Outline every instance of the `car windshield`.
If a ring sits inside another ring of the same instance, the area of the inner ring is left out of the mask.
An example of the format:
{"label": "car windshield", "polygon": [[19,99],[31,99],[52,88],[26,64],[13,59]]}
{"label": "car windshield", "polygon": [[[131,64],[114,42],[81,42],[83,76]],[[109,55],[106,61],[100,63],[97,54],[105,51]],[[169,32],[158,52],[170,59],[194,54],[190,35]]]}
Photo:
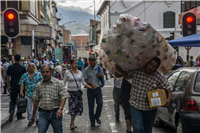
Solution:
{"label": "car windshield", "polygon": [[194,91],[199,92],[200,92],[200,73],[198,73],[195,85],[194,90]]}

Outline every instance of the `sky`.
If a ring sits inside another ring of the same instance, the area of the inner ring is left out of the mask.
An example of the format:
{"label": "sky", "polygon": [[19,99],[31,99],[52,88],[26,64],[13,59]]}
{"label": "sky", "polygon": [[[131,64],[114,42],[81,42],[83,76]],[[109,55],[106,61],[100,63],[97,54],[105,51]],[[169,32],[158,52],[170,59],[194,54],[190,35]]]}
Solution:
{"label": "sky", "polygon": [[[93,0],[56,0],[58,6],[67,7],[73,8],[71,9],[75,11],[87,12],[91,14],[95,13],[94,12],[94,4]],[[95,12],[97,12],[101,5],[103,1],[104,0],[95,0]]]}

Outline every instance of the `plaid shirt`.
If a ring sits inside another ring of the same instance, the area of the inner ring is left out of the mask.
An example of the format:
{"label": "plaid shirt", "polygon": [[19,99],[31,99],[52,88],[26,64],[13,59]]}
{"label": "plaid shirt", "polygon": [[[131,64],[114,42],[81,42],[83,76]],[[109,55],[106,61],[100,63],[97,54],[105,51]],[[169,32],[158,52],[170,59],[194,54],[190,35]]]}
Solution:
{"label": "plaid shirt", "polygon": [[20,82],[19,80],[19,85],[21,85],[25,86],[26,94],[27,97],[32,97],[33,95],[34,90],[35,92],[36,84],[42,80],[43,79],[41,74],[37,72],[34,72],[34,80],[33,82],[31,78],[28,73],[29,72],[25,73],[21,76]]}
{"label": "plaid shirt", "polygon": [[39,100],[39,107],[43,109],[44,110],[51,110],[56,109],[60,107],[61,101],[64,98],[68,98],[69,96],[69,95],[63,83],[57,79],[53,77],[51,77],[51,80],[47,83],[43,82],[43,80],[36,85],[36,89],[33,95],[33,99]]}
{"label": "plaid shirt", "polygon": [[152,85],[155,84],[156,84],[158,88],[167,90],[168,91],[172,91],[173,89],[171,85],[165,77],[163,73],[162,73],[158,70],[151,75],[148,79],[147,81],[146,79],[146,75],[143,68],[141,68],[136,70],[130,71],[128,73],[129,80],[131,77],[132,79],[133,77],[131,90],[130,94],[130,98],[129,103],[136,108],[140,110],[153,110],[156,108],[150,108],[148,100],[147,92],[150,91],[158,89]]}

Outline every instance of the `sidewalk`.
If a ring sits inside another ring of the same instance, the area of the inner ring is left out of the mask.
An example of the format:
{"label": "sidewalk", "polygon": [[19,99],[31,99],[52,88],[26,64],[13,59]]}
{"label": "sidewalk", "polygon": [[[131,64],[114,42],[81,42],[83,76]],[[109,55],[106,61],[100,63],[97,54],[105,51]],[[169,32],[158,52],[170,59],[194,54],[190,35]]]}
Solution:
{"label": "sidewalk", "polygon": [[9,108],[10,96],[4,95],[2,95],[1,98],[1,127],[5,125],[5,124],[9,122]]}

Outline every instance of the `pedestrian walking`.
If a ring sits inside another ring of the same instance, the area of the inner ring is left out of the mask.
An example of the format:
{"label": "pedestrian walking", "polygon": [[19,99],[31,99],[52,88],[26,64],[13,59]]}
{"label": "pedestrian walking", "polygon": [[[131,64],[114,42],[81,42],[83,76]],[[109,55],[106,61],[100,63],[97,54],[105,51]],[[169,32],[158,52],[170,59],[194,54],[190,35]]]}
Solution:
{"label": "pedestrian walking", "polygon": [[92,89],[92,87],[90,86],[85,82],[81,71],[78,70],[78,65],[77,60],[71,60],[71,70],[67,70],[65,73],[63,81],[63,82],[65,86],[68,81],[68,84],[67,89],[70,96],[70,98],[68,100],[69,109],[69,113],[67,114],[71,115],[71,120],[70,127],[72,130],[76,128],[78,127],[76,125],[75,127],[74,121],[76,116],[81,116],[83,112],[83,103],[81,93],[82,93],[81,88],[81,82],[84,87],[86,87]]}
{"label": "pedestrian walking", "polygon": [[131,84],[127,80],[123,78],[121,88],[121,101],[124,112],[126,123],[127,128],[126,133],[132,133],[131,126],[131,116],[130,105],[129,101],[130,97]]}
{"label": "pedestrian walking", "polygon": [[196,67],[198,60],[199,62],[199,58],[198,56],[194,62],[194,67]]}
{"label": "pedestrian walking", "polygon": [[114,73],[114,77],[111,73],[110,77],[113,78],[114,78],[114,83],[113,94],[114,106],[115,114],[116,122],[120,122],[120,107],[119,109],[121,98],[121,91],[122,77],[123,79],[122,75],[116,72]]}
{"label": "pedestrian walking", "polygon": [[6,75],[8,67],[9,67],[9,63],[7,62],[6,58],[3,58],[2,60],[3,66],[2,64],[4,71],[5,78],[4,82],[5,82],[4,86],[4,90],[3,94],[7,94],[7,80],[6,82],[7,76]]}
{"label": "pedestrian walking", "polygon": [[140,68],[132,71],[124,71],[118,66],[116,66],[116,70],[120,72],[123,76],[125,79],[132,78],[132,85],[129,102],[131,106],[132,124],[133,129],[133,133],[152,133],[152,129],[153,127],[156,114],[156,108],[150,108],[148,100],[147,93],[149,91],[155,90],[156,88],[152,86],[155,84],[160,88],[161,88],[165,89],[168,93],[168,98],[166,101],[165,106],[169,106],[171,98],[172,91],[173,89],[171,85],[165,77],[164,74],[157,70],[161,63],[161,61],[158,57],[154,57],[151,61],[148,62],[144,68]]}
{"label": "pedestrian walking", "polygon": [[190,56],[189,65],[189,67],[193,67],[194,63],[193,58],[193,56]]}
{"label": "pedestrian walking", "polygon": [[5,85],[5,76],[3,67],[1,65],[1,96],[2,94],[2,90]]}
{"label": "pedestrian walking", "polygon": [[39,104],[39,110],[40,112],[38,124],[38,133],[46,133],[50,124],[52,125],[54,133],[63,133],[62,120],[62,113],[66,100],[69,96],[67,91],[65,88],[64,84],[57,79],[51,76],[52,74],[51,68],[49,65],[45,65],[41,67],[41,73],[43,77],[43,80],[39,82],[36,86],[35,92],[33,94],[34,103],[33,112],[31,120],[31,121],[34,125],[36,112]]}
{"label": "pedestrian walking", "polygon": [[27,67],[28,61],[26,60],[29,60],[25,57],[23,63],[23,65],[26,69]]}
{"label": "pedestrian walking", "polygon": [[[100,124],[101,124],[100,118],[103,104],[102,94],[101,87],[102,84],[99,78],[103,78],[104,75],[103,72],[102,68],[100,66],[96,65],[96,59],[95,55],[90,55],[89,60],[90,64],[89,66],[85,68],[83,75],[84,79],[85,79],[86,83],[92,87],[92,89],[88,88],[87,89],[88,106],[89,108],[89,116],[91,124],[91,126],[95,126],[95,119],[99,125]],[[95,115],[94,112],[94,102],[96,98],[96,103],[97,105]],[[100,73],[98,73],[98,69],[100,69]]]}
{"label": "pedestrian walking", "polygon": [[82,60],[81,61],[81,57],[79,57],[78,64],[78,70],[82,71],[82,68],[84,64]]}
{"label": "pedestrian walking", "polygon": [[88,65],[87,58],[84,58],[84,70]]}
{"label": "pedestrian walking", "polygon": [[[24,86],[25,88],[25,94],[27,98],[27,116],[28,122],[29,120],[28,126],[32,126],[31,120],[32,114],[32,110],[34,99],[32,98],[36,87],[36,84],[42,80],[42,75],[39,73],[34,71],[35,69],[35,64],[33,63],[29,63],[28,68],[28,72],[23,74],[21,78],[19,83],[20,87],[20,94],[23,98],[24,96]],[[37,109],[36,118],[35,116],[36,125],[38,125],[39,115],[39,113]]]}
{"label": "pedestrian walking", "polygon": [[[18,85],[19,82],[21,77],[25,72],[26,74],[26,68],[24,66],[20,65],[21,57],[19,54],[16,54],[14,58],[15,58],[15,64],[9,66],[7,72],[7,84],[8,90],[10,93],[10,107],[9,111],[10,115],[9,117],[9,121],[12,122],[15,108],[17,96],[18,98],[20,91],[20,85]],[[23,114],[19,112],[17,112],[17,117],[18,121],[20,119],[25,119],[25,117],[21,115]],[[9,81],[9,80],[11,76],[11,81]]]}

